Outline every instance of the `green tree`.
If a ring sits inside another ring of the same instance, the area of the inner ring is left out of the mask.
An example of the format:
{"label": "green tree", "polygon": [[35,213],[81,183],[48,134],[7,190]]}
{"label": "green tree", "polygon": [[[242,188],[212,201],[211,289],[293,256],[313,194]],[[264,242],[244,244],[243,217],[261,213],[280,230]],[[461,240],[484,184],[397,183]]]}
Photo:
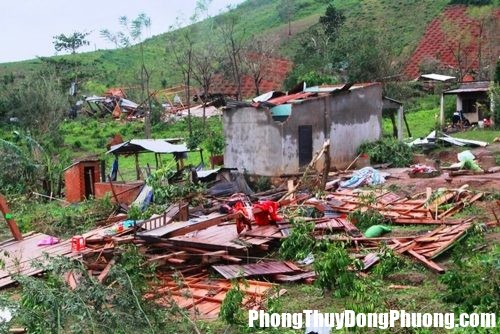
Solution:
{"label": "green tree", "polygon": [[338,10],[333,4],[329,4],[326,10],[324,15],[319,18],[319,21],[323,28],[326,34],[329,36],[331,40],[335,40],[339,33],[340,28],[344,24],[345,20],[345,16],[342,11]]}
{"label": "green tree", "polygon": [[71,51],[72,54],[75,54],[77,49],[85,45],[89,45],[89,41],[85,38],[91,33],[87,32],[74,32],[73,34],[66,36],[65,34],[61,34],[53,37],[53,42],[55,50],[58,52],[65,50],[67,51]]}
{"label": "green tree", "polygon": [[283,22],[288,22],[288,34],[290,37],[291,33],[291,22],[293,19],[297,8],[295,0],[281,0],[277,5],[276,9],[280,18]]}

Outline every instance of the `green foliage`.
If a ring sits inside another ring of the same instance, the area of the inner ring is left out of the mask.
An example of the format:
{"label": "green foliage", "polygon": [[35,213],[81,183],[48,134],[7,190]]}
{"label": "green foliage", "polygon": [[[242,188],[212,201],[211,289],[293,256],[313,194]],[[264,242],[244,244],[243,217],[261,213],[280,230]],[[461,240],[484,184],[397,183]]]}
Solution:
{"label": "green foliage", "polygon": [[363,231],[367,230],[370,227],[374,225],[379,225],[384,223],[385,219],[383,215],[376,211],[372,209],[364,210],[357,209],[348,215],[348,219],[355,224],[357,228]]}
{"label": "green foliage", "polygon": [[330,36],[332,40],[335,40],[340,28],[343,24],[346,19],[344,13],[336,8],[333,4],[329,4],[326,10],[324,15],[319,18],[319,22],[324,28],[326,34]]}
{"label": "green foliage", "polygon": [[205,146],[210,154],[212,155],[210,156],[222,155],[224,152],[226,145],[226,143],[224,135],[221,131],[216,131],[219,129],[217,129],[207,132],[206,133],[206,142]]}
{"label": "green foliage", "polygon": [[292,21],[294,16],[297,9],[297,5],[295,0],[281,0],[277,3],[276,10],[282,22],[287,22]]}
{"label": "green foliage", "polygon": [[500,267],[500,248],[497,244],[493,246],[492,252],[488,253],[479,252],[475,249],[482,238],[478,234],[474,234],[469,238],[462,242],[462,246],[453,253],[454,266],[443,275],[440,280],[447,288],[443,298],[446,302],[450,302],[456,304],[457,311],[462,312],[491,312],[498,313],[500,310],[499,304],[500,296],[500,280],[498,275],[498,271]]}
{"label": "green foliage", "polygon": [[288,237],[283,240],[280,246],[279,252],[281,257],[290,260],[301,260],[308,256],[314,249],[316,241],[312,233],[314,229],[314,224],[306,222],[298,217],[297,219],[290,219],[290,223],[292,227],[291,231]]}
{"label": "green foliage", "polygon": [[164,204],[174,202],[181,199],[191,199],[204,190],[203,185],[190,182],[189,178],[186,174],[184,182],[176,183],[172,183],[171,178],[175,175],[175,170],[168,166],[155,170],[146,181],[153,189],[153,199],[155,204]]}
{"label": "green foliage", "polygon": [[383,279],[384,279],[390,274],[401,271],[403,269],[407,266],[406,260],[396,254],[393,250],[389,248],[384,245],[380,248],[378,252],[378,256],[380,260],[378,264],[374,267],[373,272],[374,274]]}
{"label": "green foliage", "polygon": [[193,150],[199,147],[203,141],[204,136],[203,131],[199,129],[195,129],[189,137],[187,138],[186,143],[188,149]]}
{"label": "green foliage", "polygon": [[29,131],[31,135],[38,139],[48,138],[55,143],[59,143],[61,137],[57,130],[60,123],[63,119],[68,105],[66,100],[60,89],[60,79],[53,73],[37,72],[27,76],[23,79],[7,87],[0,87],[0,109],[8,110],[5,116],[12,117],[17,117],[22,128]]}
{"label": "green foliage", "polygon": [[27,193],[33,191],[40,192],[44,192],[48,194],[57,194],[62,186],[61,182],[62,171],[65,165],[68,163],[67,158],[62,155],[54,157],[53,148],[49,147],[43,147],[34,139],[29,135],[14,130],[11,141],[0,139],[0,186],[5,193]]}
{"label": "green foliage", "polygon": [[219,318],[230,325],[234,325],[242,323],[243,319],[242,303],[243,301],[244,293],[241,289],[239,281],[235,280],[232,283],[232,287],[227,293],[222,303],[219,315]]}
{"label": "green foliage", "polygon": [[141,215],[141,210],[139,206],[134,204],[129,207],[127,214],[128,219],[132,220],[136,220],[140,219]]}
{"label": "green foliage", "polygon": [[[24,327],[31,333],[60,333],[64,332],[79,333],[122,333],[139,332],[143,333],[166,332],[176,332],[172,325],[167,326],[167,322],[178,315],[175,309],[167,310],[165,314],[161,314],[157,307],[144,300],[142,296],[146,291],[145,280],[150,278],[143,274],[151,272],[143,264],[145,259],[140,259],[137,250],[131,247],[123,250],[123,254],[118,259],[103,284],[88,273],[83,263],[63,257],[51,259],[49,263],[41,266],[47,272],[45,280],[31,277],[17,276],[16,280],[20,283],[20,299],[16,302],[14,323]],[[63,276],[68,270],[79,278],[77,287],[73,291],[65,282]]]}
{"label": "green foliage", "polygon": [[493,120],[496,129],[500,129],[500,84],[496,83],[491,86],[489,92],[490,97],[494,104],[493,117],[492,116]]}
{"label": "green foliage", "polygon": [[359,269],[363,266],[360,261],[351,259],[343,243],[327,243],[324,250],[315,253],[314,269],[316,273],[316,277],[315,284],[322,288],[324,290],[333,290],[334,295],[337,297],[347,296],[356,286],[356,275],[354,270]]}
{"label": "green foliage", "polygon": [[88,200],[81,203],[63,207],[57,202],[44,203],[37,199],[31,201],[21,198],[12,201],[11,208],[20,227],[23,232],[27,232],[35,229],[40,232],[61,237],[70,237],[74,235],[81,234],[96,226],[96,222],[101,221],[109,217],[114,208],[109,197],[97,200]]}
{"label": "green foliage", "polygon": [[87,32],[75,32],[72,34],[67,36],[63,34],[58,35],[53,37],[54,41],[53,40],[54,47],[56,51],[61,51],[65,50],[67,51],[71,51],[72,54],[76,53],[77,49],[85,45],[89,45],[89,41],[86,40],[86,37],[91,33]]}
{"label": "green foliage", "polygon": [[261,176],[256,180],[256,181],[253,186],[256,192],[262,192],[270,189],[272,185],[269,177]]}
{"label": "green foliage", "polygon": [[372,164],[383,163],[390,163],[392,167],[404,167],[409,165],[413,158],[412,150],[408,145],[400,141],[391,138],[389,139],[384,139],[373,142],[366,142],[360,145],[358,149],[358,153],[364,153],[369,155]]}

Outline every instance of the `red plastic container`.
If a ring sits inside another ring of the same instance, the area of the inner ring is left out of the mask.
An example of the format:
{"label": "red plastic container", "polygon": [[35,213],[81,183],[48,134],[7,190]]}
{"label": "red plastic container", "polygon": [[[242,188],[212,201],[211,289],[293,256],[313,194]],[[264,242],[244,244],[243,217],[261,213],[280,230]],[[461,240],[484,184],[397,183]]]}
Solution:
{"label": "red plastic container", "polygon": [[85,238],[82,236],[76,235],[78,236],[73,236],[71,240],[71,248],[72,252],[80,252],[85,249],[86,245],[85,244]]}

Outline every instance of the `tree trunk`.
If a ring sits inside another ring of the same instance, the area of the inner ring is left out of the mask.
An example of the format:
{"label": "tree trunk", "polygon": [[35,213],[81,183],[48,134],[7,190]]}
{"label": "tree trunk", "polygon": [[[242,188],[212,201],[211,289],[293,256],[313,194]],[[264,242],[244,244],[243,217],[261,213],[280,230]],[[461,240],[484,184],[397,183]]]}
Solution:
{"label": "tree trunk", "polygon": [[187,79],[186,81],[187,85],[186,90],[187,90],[186,94],[187,98],[188,110],[188,124],[189,136],[192,137],[193,133],[192,127],[192,123],[190,107],[190,97],[191,99],[190,92],[190,78],[191,70],[192,52],[192,48],[189,52],[188,57],[188,62]]}

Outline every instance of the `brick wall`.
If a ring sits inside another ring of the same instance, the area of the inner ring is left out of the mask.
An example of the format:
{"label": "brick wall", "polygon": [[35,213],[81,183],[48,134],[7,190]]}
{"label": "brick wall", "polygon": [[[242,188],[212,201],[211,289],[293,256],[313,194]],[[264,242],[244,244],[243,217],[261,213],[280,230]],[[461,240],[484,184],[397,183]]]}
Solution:
{"label": "brick wall", "polygon": [[[120,202],[129,205],[136,199],[142,188],[143,181],[139,181],[135,182],[129,182],[125,183],[121,182],[113,182],[113,187],[116,194]],[[102,198],[109,194],[112,202],[116,202],[112,193],[111,186],[109,182],[98,182],[94,184],[95,190],[95,198]]]}
{"label": "brick wall", "polygon": [[86,191],[85,186],[85,174],[84,176],[85,167],[93,167],[94,169],[93,178],[94,182],[100,181],[100,161],[91,161],[89,162],[80,162],[72,166],[66,170],[64,175],[65,183],[65,190],[66,200],[71,203],[76,203],[84,200]]}

